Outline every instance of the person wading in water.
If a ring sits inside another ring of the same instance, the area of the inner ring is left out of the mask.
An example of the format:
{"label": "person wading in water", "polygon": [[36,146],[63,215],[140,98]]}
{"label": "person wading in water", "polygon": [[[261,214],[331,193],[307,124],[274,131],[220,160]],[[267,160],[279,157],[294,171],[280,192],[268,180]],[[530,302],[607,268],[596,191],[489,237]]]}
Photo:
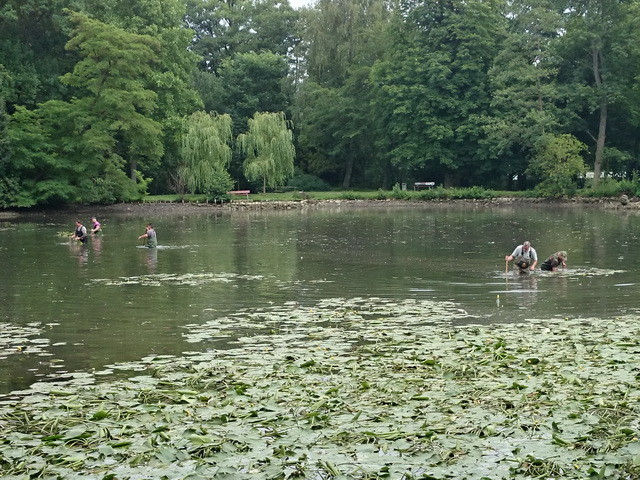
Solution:
{"label": "person wading in water", "polygon": [[526,241],[515,248],[511,255],[504,256],[506,263],[513,261],[521,273],[526,273],[530,270],[533,271],[538,263],[538,259],[536,251],[531,245],[530,241]]}

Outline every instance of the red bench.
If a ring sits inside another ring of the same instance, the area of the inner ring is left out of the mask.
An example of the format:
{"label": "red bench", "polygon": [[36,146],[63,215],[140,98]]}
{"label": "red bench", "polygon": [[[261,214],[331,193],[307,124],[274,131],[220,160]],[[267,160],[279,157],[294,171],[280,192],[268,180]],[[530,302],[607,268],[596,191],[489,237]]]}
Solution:
{"label": "red bench", "polygon": [[415,182],[414,185],[414,190],[418,190],[424,188],[431,188],[435,187],[435,182]]}
{"label": "red bench", "polygon": [[230,195],[245,195],[247,199],[250,193],[250,190],[237,190],[233,191],[228,191],[227,194]]}

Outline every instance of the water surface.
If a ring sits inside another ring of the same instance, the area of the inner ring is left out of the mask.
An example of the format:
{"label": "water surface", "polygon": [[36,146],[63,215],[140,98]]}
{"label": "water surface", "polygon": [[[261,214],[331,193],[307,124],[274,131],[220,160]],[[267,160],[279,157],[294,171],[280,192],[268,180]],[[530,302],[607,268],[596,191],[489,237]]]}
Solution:
{"label": "water surface", "polygon": [[[151,354],[172,355],[194,349],[225,348],[225,340],[201,345],[185,342],[185,325],[207,322],[239,310],[295,302],[312,307],[319,299],[363,297],[406,298],[454,301],[477,322],[521,322],[531,318],[572,317],[604,318],[637,311],[640,217],[636,212],[610,212],[572,207],[383,207],[365,208],[339,207],[282,211],[224,213],[217,210],[142,216],[110,214],[98,218],[104,226],[104,235],[92,238],[86,246],[75,245],[62,235],[73,232],[75,217],[57,214],[0,222],[0,325],[5,333],[0,341],[0,393],[20,389],[37,380],[51,378],[72,371],[97,369],[119,362],[134,361]],[[559,273],[505,274],[504,256],[525,239],[531,240],[542,260],[557,250],[569,251],[569,270]],[[159,249],[144,249],[137,239],[147,222],[154,222],[158,236]]]}

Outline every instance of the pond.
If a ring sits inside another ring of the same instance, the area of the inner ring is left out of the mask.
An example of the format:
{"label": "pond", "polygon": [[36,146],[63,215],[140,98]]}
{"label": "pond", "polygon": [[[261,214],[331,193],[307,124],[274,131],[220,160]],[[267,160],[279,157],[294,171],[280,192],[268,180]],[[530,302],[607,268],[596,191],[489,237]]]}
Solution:
{"label": "pond", "polygon": [[[597,210],[593,208],[533,206],[487,207],[477,206],[381,206],[367,207],[337,206],[281,211],[229,212],[207,207],[193,212],[122,214],[105,212],[99,219],[104,224],[104,234],[90,239],[86,246],[75,245],[65,237],[74,230],[75,213],[48,214],[0,222],[0,327],[0,394],[20,389],[38,381],[143,358],[148,355],[177,355],[186,351],[229,348],[228,339],[213,337],[194,344],[187,335],[194,325],[207,324],[238,311],[274,305],[294,305],[312,308],[320,300],[336,298],[413,299],[454,302],[465,314],[459,322],[510,323],[542,318],[614,317],[636,312],[639,257],[635,252],[640,234],[640,216],[637,212]],[[504,256],[525,239],[531,241],[541,261],[556,250],[568,250],[568,270],[552,273],[506,274]],[[158,234],[158,249],[146,249],[137,239],[147,222],[152,222]],[[91,212],[79,218],[88,226]]]}

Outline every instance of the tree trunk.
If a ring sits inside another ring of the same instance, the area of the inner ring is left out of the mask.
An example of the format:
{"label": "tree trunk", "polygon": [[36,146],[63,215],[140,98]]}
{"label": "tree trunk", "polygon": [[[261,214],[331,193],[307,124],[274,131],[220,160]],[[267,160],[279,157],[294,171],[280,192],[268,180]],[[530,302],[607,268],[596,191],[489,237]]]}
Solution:
{"label": "tree trunk", "polygon": [[455,171],[449,171],[444,173],[444,185],[442,185],[446,188],[451,188],[458,187],[460,184],[460,173]]}
{"label": "tree trunk", "polygon": [[[600,114],[594,164],[594,170],[593,187],[597,187],[599,183],[602,169],[602,162],[606,136],[606,131],[608,111],[608,99],[606,93],[602,93],[600,104]],[[598,91],[602,91],[602,79],[600,69],[602,62],[602,50],[595,46],[592,49],[592,54],[593,72],[595,81]]]}
{"label": "tree trunk", "polygon": [[137,162],[135,159],[131,159],[130,162],[130,179],[131,179],[133,183],[137,183],[137,177],[136,173],[137,167]]}
{"label": "tree trunk", "polygon": [[606,136],[606,130],[608,110],[608,104],[606,95],[601,99],[600,112],[600,116],[597,141],[596,142],[596,147],[594,165],[594,177],[593,186],[596,187],[600,180],[602,168],[602,162]]}
{"label": "tree trunk", "polygon": [[342,187],[343,189],[347,189],[350,187],[350,183],[353,169],[354,162],[354,158],[353,155],[349,155],[349,157],[345,166],[345,170]]}

